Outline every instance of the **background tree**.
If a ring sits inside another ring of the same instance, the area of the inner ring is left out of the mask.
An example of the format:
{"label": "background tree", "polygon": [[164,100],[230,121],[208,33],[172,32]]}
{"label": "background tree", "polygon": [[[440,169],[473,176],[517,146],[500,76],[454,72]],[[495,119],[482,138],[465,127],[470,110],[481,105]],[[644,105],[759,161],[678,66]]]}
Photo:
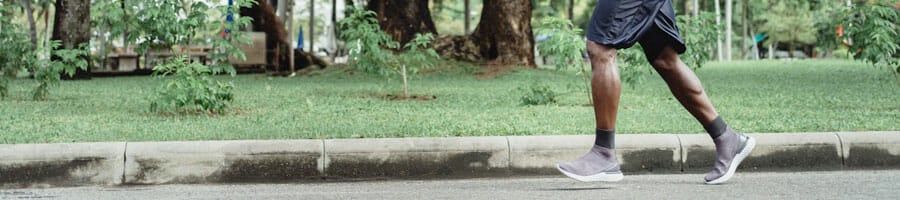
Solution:
{"label": "background tree", "polygon": [[382,30],[391,36],[393,40],[398,41],[402,45],[412,40],[416,34],[421,34],[428,33],[437,34],[434,22],[433,22],[429,8],[429,1],[417,0],[369,0],[366,9],[373,11],[377,14],[378,22]]}
{"label": "background tree", "polygon": [[[51,40],[60,40],[62,49],[75,49],[79,48],[83,45],[88,45],[91,39],[90,10],[91,0],[57,0],[55,4],[56,9],[53,32]],[[83,69],[79,68],[73,75],[66,74],[63,79],[91,79],[90,67]],[[84,60],[90,60],[89,56],[84,56]],[[52,58],[56,60],[60,58]]]}
{"label": "background tree", "polygon": [[770,38],[768,41],[770,48],[769,52],[774,52],[774,48],[780,43],[788,44],[789,48],[789,56],[794,57],[793,51],[798,44],[813,44],[816,40],[816,35],[812,16],[809,10],[809,3],[804,1],[779,0],[769,6],[769,11],[763,15],[765,21],[760,27],[760,31],[767,33]]}
{"label": "background tree", "polygon": [[530,0],[485,0],[481,17],[479,22],[472,34],[465,36],[454,36],[439,38],[435,43],[435,48],[442,56],[454,59],[476,61],[484,61],[492,65],[509,65],[534,66],[534,40],[531,27],[532,5]]}

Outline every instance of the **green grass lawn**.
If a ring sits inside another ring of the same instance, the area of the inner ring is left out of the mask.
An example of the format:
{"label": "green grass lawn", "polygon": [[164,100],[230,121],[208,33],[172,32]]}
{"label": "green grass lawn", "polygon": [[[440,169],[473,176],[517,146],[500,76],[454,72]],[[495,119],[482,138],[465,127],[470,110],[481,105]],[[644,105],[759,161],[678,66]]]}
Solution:
{"label": "green grass lawn", "polygon": [[[516,69],[492,79],[479,79],[472,75],[458,72],[448,72],[423,76],[411,82],[411,93],[418,95],[434,95],[437,99],[425,101],[399,101],[382,98],[387,94],[399,94],[399,81],[387,82],[380,78],[329,69],[317,76],[286,78],[270,78],[259,75],[241,75],[235,81],[237,97],[228,114],[223,116],[189,115],[168,116],[148,112],[149,103],[148,96],[157,88],[157,82],[148,77],[97,78],[90,81],[68,81],[53,89],[49,101],[27,101],[32,80],[23,79],[12,81],[12,96],[0,102],[0,143],[44,143],[67,142],[204,140],[404,137],[569,134],[593,134],[593,110],[583,105],[587,103],[586,95],[574,86],[582,85],[580,77],[571,72],[540,69]],[[809,60],[805,61],[769,61],[712,63],[697,72],[718,110],[732,127],[743,132],[787,132],[900,130],[900,86],[885,72],[861,63],[835,60]],[[703,129],[673,98],[664,84],[655,74],[633,88],[624,84],[617,129],[621,133],[702,133]],[[516,88],[527,87],[539,82],[563,93],[557,105],[522,106],[519,99],[524,93]]]}

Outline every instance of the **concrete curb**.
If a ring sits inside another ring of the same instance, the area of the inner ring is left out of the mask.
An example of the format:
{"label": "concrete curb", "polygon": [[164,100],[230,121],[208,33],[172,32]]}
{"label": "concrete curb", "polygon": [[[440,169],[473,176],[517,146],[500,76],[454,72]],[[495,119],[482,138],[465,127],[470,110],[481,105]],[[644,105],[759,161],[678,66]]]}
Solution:
{"label": "concrete curb", "polygon": [[[0,145],[0,187],[37,187],[60,186],[141,184],[256,182],[276,182],[333,179],[378,178],[490,177],[518,175],[556,174],[556,163],[574,159],[584,154],[593,143],[593,136],[585,135],[538,136],[356,139],[246,141],[150,142],[132,142]],[[741,166],[746,171],[865,169],[900,169],[900,131],[874,132],[747,134],[757,139],[757,147]],[[711,140],[704,134],[619,134],[617,138],[617,154],[625,173],[694,173],[705,172],[711,167],[715,153]]]}

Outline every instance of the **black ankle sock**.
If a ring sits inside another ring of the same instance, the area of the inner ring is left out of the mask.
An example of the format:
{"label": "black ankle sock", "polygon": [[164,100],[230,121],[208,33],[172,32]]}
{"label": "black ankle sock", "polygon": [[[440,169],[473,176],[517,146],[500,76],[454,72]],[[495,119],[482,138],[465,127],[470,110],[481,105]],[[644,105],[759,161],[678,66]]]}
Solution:
{"label": "black ankle sock", "polygon": [[710,123],[704,126],[705,129],[710,136],[714,139],[722,135],[726,130],[727,125],[725,123],[721,116],[719,116],[716,118]]}
{"label": "black ankle sock", "polygon": [[615,130],[596,129],[595,145],[598,145],[606,148],[613,149],[614,149],[614,140]]}

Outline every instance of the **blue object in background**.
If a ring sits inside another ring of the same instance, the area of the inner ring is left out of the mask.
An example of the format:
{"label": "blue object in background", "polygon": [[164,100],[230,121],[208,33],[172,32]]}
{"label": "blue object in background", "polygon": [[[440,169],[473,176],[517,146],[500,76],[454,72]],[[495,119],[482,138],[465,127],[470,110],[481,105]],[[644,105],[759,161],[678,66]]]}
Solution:
{"label": "blue object in background", "polygon": [[300,49],[302,52],[304,45],[303,34],[303,30],[301,25],[299,28],[298,35],[297,45],[297,49]]}
{"label": "blue object in background", "polygon": [[[233,21],[233,14],[232,10],[233,0],[228,0],[228,9],[226,19],[226,23],[232,23]],[[231,31],[230,29],[226,27],[225,32],[226,34],[231,33]]]}

